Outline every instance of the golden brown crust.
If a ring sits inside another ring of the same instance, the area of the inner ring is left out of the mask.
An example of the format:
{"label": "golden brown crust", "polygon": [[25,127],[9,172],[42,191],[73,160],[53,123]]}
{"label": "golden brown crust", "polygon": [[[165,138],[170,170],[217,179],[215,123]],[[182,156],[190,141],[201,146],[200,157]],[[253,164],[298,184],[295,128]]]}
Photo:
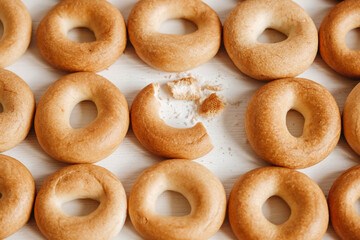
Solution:
{"label": "golden brown crust", "polygon": [[0,19],[2,23],[4,28],[4,32],[2,37],[0,41],[0,67],[4,67],[8,66],[14,62],[24,54],[28,47],[30,43],[32,30],[32,20],[30,14],[24,4],[19,0],[0,0]]}
{"label": "golden brown crust", "polygon": [[35,182],[30,172],[22,163],[11,157],[0,154],[0,226],[0,239],[3,239],[11,235],[17,231],[23,226],[24,226],[30,217],[33,205],[35,194]]}
{"label": "golden brown crust", "polygon": [[[141,59],[152,67],[169,72],[179,72],[191,69],[201,65],[215,56],[219,49],[221,41],[221,23],[215,11],[200,0],[142,0],[135,4],[128,18],[128,26],[129,38],[136,52]],[[183,18],[189,20],[198,26],[198,30],[192,33],[184,35],[164,34],[158,32],[161,23],[172,18]]]}
{"label": "golden brown crust", "polygon": [[360,239],[360,217],[356,210],[354,205],[358,200],[360,196],[360,166],[356,166],[351,168],[346,171],[339,177],[335,181],[330,189],[328,198],[331,218],[331,222],[337,234],[343,239]]}
{"label": "golden brown crust", "polygon": [[218,97],[216,93],[213,93],[203,101],[200,107],[200,114],[205,115],[211,115],[218,114],[226,108],[226,104]]}
{"label": "golden brown crust", "polygon": [[[115,62],[124,51],[126,44],[126,27],[122,16],[118,9],[108,2],[103,0],[64,0],[59,3],[52,9],[47,14],[39,24],[37,32],[37,41],[39,49],[44,58],[57,68],[68,71],[92,71],[97,72],[105,69]],[[67,38],[67,33],[71,28],[86,27],[93,31],[97,41],[82,43],[75,42]]]}
{"label": "golden brown crust", "polygon": [[[38,226],[47,239],[58,240],[68,239],[69,240],[111,239],[119,233],[124,223],[127,212],[127,204],[125,191],[120,181],[109,171],[99,166],[88,164],[80,164],[66,167],[59,170],[47,178],[41,187],[37,195],[34,209],[35,219]],[[66,202],[82,198],[89,198],[98,201],[99,205],[96,210],[85,216],[70,216],[62,211],[61,205]]]}
{"label": "golden brown crust", "polygon": [[138,140],[142,143],[144,147],[155,154],[169,158],[194,159],[201,157],[211,151],[213,147],[211,140],[205,128],[202,123],[198,123],[194,126],[190,128],[179,129],[168,126],[159,116],[159,110],[160,104],[154,96],[158,90],[159,86],[155,84],[150,84],[139,92],[139,93],[134,100],[131,109],[131,121],[133,131]]}
{"label": "golden brown crust", "polygon": [[15,74],[5,69],[0,69],[0,101],[4,111],[0,113],[0,152],[8,150],[14,147],[25,139],[32,125],[32,122],[35,109],[35,101],[34,96],[29,86],[19,77]]}
{"label": "golden brown crust", "polygon": [[[291,0],[254,0],[250,1],[241,1],[231,12],[224,24],[224,44],[229,55],[236,66],[245,74],[256,79],[263,80],[269,80],[290,77],[294,77],[306,70],[313,62],[317,53],[318,45],[318,37],[317,30],[313,21],[301,7]],[[258,36],[267,28],[275,29],[287,35],[287,39],[278,43],[268,44],[259,43],[257,40]]]}
{"label": "golden brown crust", "polygon": [[[106,79],[94,73],[86,72],[70,74],[61,78],[50,86],[40,100],[35,115],[34,125],[37,138],[42,148],[50,155],[57,160],[70,163],[93,163],[101,160],[113,152],[121,143],[127,132],[129,124],[129,112],[127,103],[125,98],[118,88]],[[85,100],[89,100],[94,102],[98,111],[98,115],[96,119],[86,127],[78,129],[73,129],[70,125],[69,121],[71,112],[76,104]]]}
{"label": "golden brown crust", "polygon": [[[172,239],[174,240],[207,239],[217,232],[224,220],[226,209],[226,193],[221,183],[213,173],[198,163],[186,160],[167,160],[153,166],[144,171],[136,181],[131,190],[129,198],[129,215],[135,228],[144,238],[149,239],[165,240]],[[168,190],[178,192],[187,198],[191,206],[191,214],[182,217],[162,216],[156,213],[155,208],[155,203],[160,194]]]}
{"label": "golden brown crust", "polygon": [[[329,219],[328,208],[325,196],[317,184],[304,174],[291,169],[276,167],[267,167],[253,170],[241,176],[234,186],[230,194],[228,208],[229,220],[233,231],[238,239],[274,239],[278,240],[297,239],[310,240],[321,239],[327,230]],[[291,214],[288,220],[280,225],[276,225],[267,220],[264,216],[262,210],[263,205],[270,196],[278,196],[284,200],[289,206],[291,210]]]}
{"label": "golden brown crust", "polygon": [[[298,78],[289,78],[275,81],[267,84],[260,88],[252,97],[248,105],[245,118],[245,125],[247,137],[253,149],[260,157],[269,162],[276,165],[292,168],[303,168],[311,166],[321,161],[329,155],[335,147],[339,139],[341,131],[341,122],[339,109],[332,95],[322,86],[310,80]],[[287,130],[286,119],[287,112],[292,109],[302,114],[305,119],[303,133],[300,137],[295,137]]]}
{"label": "golden brown crust", "polygon": [[360,77],[360,55],[359,51],[350,49],[346,44],[346,34],[353,29],[359,27],[360,17],[360,2],[355,0],[347,0],[349,1],[344,1],[336,5],[327,15],[324,19],[320,27],[319,34],[320,53],[325,62],[333,69],[340,74],[350,77]]}

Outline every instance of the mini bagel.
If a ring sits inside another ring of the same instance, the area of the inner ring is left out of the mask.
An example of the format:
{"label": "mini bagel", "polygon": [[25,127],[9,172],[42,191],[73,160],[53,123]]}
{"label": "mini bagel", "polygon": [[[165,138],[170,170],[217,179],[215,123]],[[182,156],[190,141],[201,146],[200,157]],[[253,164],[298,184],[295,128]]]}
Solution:
{"label": "mini bagel", "polygon": [[[136,181],[131,190],[129,198],[129,216],[136,230],[146,239],[168,240],[169,239],[177,240],[194,239],[207,239],[217,232],[224,220],[226,209],[226,193],[220,181],[208,169],[197,163],[187,160],[168,160],[157,164],[144,171]],[[191,206],[191,211],[189,215],[179,217],[167,216],[160,216],[155,210],[155,205],[157,198],[166,190],[180,192],[189,202]]]}
{"label": "mini bagel", "polygon": [[[103,0],[63,0],[50,10],[40,23],[37,32],[37,42],[40,52],[47,61],[54,66],[60,69],[72,72],[79,71],[88,71],[97,72],[105,69],[115,62],[124,51],[126,44],[126,27],[122,16],[118,9],[108,2]],[[97,41],[81,43],[75,42],[67,38],[68,31],[80,27],[86,27],[93,31]]]}
{"label": "mini bagel", "polygon": [[[47,239],[56,240],[68,239],[69,240],[110,239],[115,237],[120,231],[123,226],[127,212],[127,204],[125,191],[120,181],[109,171],[99,166],[88,164],[81,164],[77,165],[72,165],[59,170],[46,179],[38,192],[35,203],[34,212],[36,222],[40,230]],[[62,211],[61,205],[66,202],[82,198],[89,198],[98,201],[99,205],[96,210],[85,216],[70,216]]]}
{"label": "mini bagel", "polygon": [[[60,161],[71,163],[93,163],[101,160],[113,152],[121,143],[127,132],[129,124],[129,112],[127,103],[125,98],[116,86],[106,79],[94,73],[85,72],[70,74],[61,78],[51,85],[40,99],[35,116],[34,125],[37,138],[42,148],[52,157]],[[77,129],[73,129],[70,125],[69,121],[71,112],[78,102],[89,100],[94,102],[97,108],[98,114],[95,120],[86,127]]]}
{"label": "mini bagel", "polygon": [[[262,159],[276,165],[292,168],[305,168],[313,165],[321,161],[328,156],[335,147],[339,139],[341,131],[341,121],[339,109],[332,95],[322,86],[308,79],[294,78],[289,78],[271,82],[260,88],[252,97],[247,107],[245,119],[245,128],[248,139],[253,149]],[[286,123],[286,115],[289,110],[295,110],[302,114],[305,120],[302,135],[299,137],[294,137],[288,130]]]}
{"label": "mini bagel", "polygon": [[131,109],[131,117],[132,129],[135,135],[144,147],[155,154],[168,158],[195,159],[205,155],[212,150],[213,146],[205,128],[202,123],[198,123],[194,126],[190,128],[179,129],[168,126],[159,116],[159,110],[160,104],[155,97],[155,93],[157,93],[159,89],[159,84],[150,84],[141,90],[134,100]]}
{"label": "mini bagel", "polygon": [[359,129],[360,109],[360,103],[359,105],[360,97],[360,86],[358,83],[353,89],[348,96],[344,105],[343,114],[343,123],[344,135],[347,141],[350,146],[356,153],[360,155],[360,133]]}
{"label": "mini bagel", "polygon": [[353,29],[360,27],[359,20],[360,6],[359,1],[353,0],[348,0],[339,3],[328,13],[322,22],[320,28],[319,33],[320,53],[325,62],[335,71],[345,76],[352,77],[360,77],[360,55],[359,51],[350,49],[346,44],[346,35]]}
{"label": "mini bagel", "polygon": [[35,193],[35,183],[31,174],[25,166],[14,158],[0,154],[0,230],[0,238],[3,239],[13,234],[26,224],[30,217],[33,205]]}
{"label": "mini bagel", "polygon": [[0,100],[3,110],[0,114],[0,152],[3,152],[14,147],[26,138],[31,127],[35,108],[35,101],[34,96],[29,86],[19,77],[15,74],[5,69],[0,69]]}
{"label": "mini bagel", "polygon": [[360,196],[360,166],[356,166],[351,168],[346,171],[339,177],[336,180],[333,184],[329,192],[328,198],[330,211],[331,221],[332,225],[339,236],[343,239],[360,239],[360,217],[356,210],[355,205]]}
{"label": "mini bagel", "polygon": [[[241,1],[231,12],[224,24],[224,42],[227,52],[234,63],[238,67],[240,71],[253,78],[260,80],[270,80],[289,77],[294,77],[303,72],[311,65],[314,60],[317,53],[318,45],[317,29],[313,21],[301,7],[291,0],[280,0],[276,1],[268,0],[254,0],[250,1]],[[274,29],[286,35],[287,39],[283,41],[271,44],[265,43],[259,43],[257,39],[265,29]]]}
{"label": "mini bagel", "polygon": [[[129,38],[138,56],[149,65],[158,69],[169,72],[179,72],[191,69],[201,65],[213,58],[219,50],[221,42],[221,23],[215,11],[201,1],[197,0],[141,0],[135,4],[128,18],[128,26]],[[186,19],[196,24],[198,29],[194,32],[186,35],[165,34],[157,32],[160,26],[167,19],[181,18]]]}
{"label": "mini bagel", "polygon": [[4,30],[0,42],[0,67],[3,68],[8,66],[14,62],[18,59],[24,54],[28,47],[30,43],[32,30],[32,20],[29,12],[23,3],[19,0],[0,0],[0,20],[3,25]]}
{"label": "mini bagel", "polygon": [[[265,167],[256,169],[249,172],[240,177],[233,187],[230,194],[228,208],[229,220],[233,231],[238,239],[273,239],[279,240],[296,239],[321,240],[327,230],[329,219],[328,208],[325,196],[322,191],[316,183],[304,174],[291,169],[276,167]],[[278,196],[284,200],[289,206],[291,210],[291,214],[288,220],[280,225],[276,225],[267,220],[263,214],[262,207],[266,200],[272,196]]]}

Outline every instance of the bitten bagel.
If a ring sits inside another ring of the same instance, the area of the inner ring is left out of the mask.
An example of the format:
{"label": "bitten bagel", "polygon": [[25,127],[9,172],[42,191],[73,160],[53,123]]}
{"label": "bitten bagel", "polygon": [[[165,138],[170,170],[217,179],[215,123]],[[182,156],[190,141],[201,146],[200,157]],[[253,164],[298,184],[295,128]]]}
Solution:
{"label": "bitten bagel", "polygon": [[[292,168],[305,168],[313,165],[321,161],[329,155],[335,147],[339,139],[341,131],[341,121],[339,109],[335,100],[326,88],[310,80],[298,78],[289,78],[271,82],[260,88],[252,97],[247,107],[245,119],[245,128],[248,139],[252,147],[257,154],[266,161],[276,165]],[[294,137],[288,130],[286,123],[286,115],[289,110],[295,110],[302,114],[305,120],[302,135],[299,137]]]}
{"label": "bitten bagel", "polygon": [[[232,189],[229,198],[228,210],[229,220],[233,231],[238,239],[254,239],[285,240],[292,239],[321,240],[327,229],[329,220],[328,208],[325,196],[322,191],[316,183],[304,174],[291,169],[276,167],[267,167],[253,170],[241,176]],[[291,210],[291,214],[288,220],[280,225],[276,225],[267,220],[263,214],[262,207],[266,200],[273,196],[278,196],[284,200],[289,206]]]}
{"label": "bitten bagel", "polygon": [[339,236],[343,239],[360,239],[360,217],[355,208],[355,204],[358,200],[360,196],[360,166],[356,166],[351,168],[346,171],[339,177],[336,180],[333,184],[329,192],[328,198],[330,211],[331,221],[332,225]]}
{"label": "bitten bagel", "polygon": [[[270,80],[289,77],[294,77],[306,70],[313,62],[317,53],[318,45],[318,35],[316,27],[313,21],[301,7],[291,0],[254,0],[250,1],[241,1],[231,12],[224,24],[224,41],[225,47],[231,59],[240,71],[253,78],[261,80]],[[287,39],[280,42],[270,44],[257,42],[257,39],[265,29],[274,29],[286,35]]]}
{"label": "bitten bagel", "polygon": [[24,226],[30,217],[33,205],[35,193],[35,183],[31,174],[23,164],[16,160],[8,156],[2,155],[0,153],[0,230],[0,239],[6,238],[16,232],[22,227]]}
{"label": "bitten bagel", "polygon": [[6,67],[13,63],[23,55],[27,49],[30,43],[32,30],[32,20],[29,12],[23,3],[19,0],[0,0],[0,20],[3,25],[4,30],[0,42],[0,68]]}
{"label": "bitten bagel", "polygon": [[14,147],[26,138],[31,127],[35,108],[35,101],[34,96],[29,86],[19,77],[15,74],[5,69],[0,69],[0,100],[3,110],[0,114],[0,152],[8,150]]}
{"label": "bitten bagel", "polygon": [[150,84],[140,91],[134,100],[131,109],[131,120],[133,132],[137,138],[143,145],[147,149],[155,154],[169,158],[190,159],[196,159],[206,154],[212,150],[213,146],[205,128],[202,123],[197,123],[194,127],[181,129],[168,126],[159,116],[159,109],[160,105],[155,96],[159,89],[159,84]]}
{"label": "bitten bagel", "polygon": [[360,128],[359,130],[360,124],[359,125],[360,115],[360,84],[357,84],[348,96],[344,105],[343,114],[343,125],[344,135],[347,141],[350,146],[356,153],[360,155]]}
{"label": "bitten bagel", "polygon": [[[60,69],[72,72],[79,71],[86,71],[97,72],[105,69],[115,62],[124,51],[126,44],[126,27],[122,16],[118,9],[108,2],[103,0],[63,0],[50,10],[40,23],[37,30],[37,42],[40,52],[47,61],[54,66]],[[68,31],[80,27],[86,27],[93,31],[97,41],[83,43],[75,42],[67,38]]]}
{"label": "bitten bagel", "polygon": [[[129,124],[129,112],[127,103],[125,98],[118,88],[106,79],[94,73],[85,72],[70,74],[61,78],[50,86],[40,100],[36,111],[34,123],[37,138],[42,148],[50,155],[57,160],[70,163],[93,163],[101,160],[113,152],[121,143],[127,132]],[[95,120],[87,126],[83,128],[75,129],[71,127],[69,122],[71,113],[76,104],[84,100],[89,100],[95,103],[98,114]]]}
{"label": "bitten bagel", "polygon": [[[217,232],[224,220],[226,209],[226,193],[221,183],[214,174],[198,163],[186,160],[167,160],[153,166],[144,171],[136,181],[131,190],[129,198],[129,215],[135,228],[145,239],[168,240],[208,239]],[[191,213],[185,216],[163,216],[158,214],[155,209],[155,203],[159,196],[166,191],[173,191],[181,193],[189,202],[191,207]]]}
{"label": "bitten bagel", "polygon": [[[155,68],[169,72],[179,72],[188,70],[194,68],[203,64],[215,56],[220,47],[221,41],[221,23],[215,11],[200,0],[142,0],[135,4],[129,16],[128,25],[129,38],[138,56],[149,65]],[[186,35],[165,34],[158,32],[159,27],[164,21],[174,18],[184,18],[196,24],[198,29],[194,32]]]}
{"label": "bitten bagel", "polygon": [[359,27],[360,2],[355,0],[347,0],[336,5],[327,15],[324,19],[320,27],[319,34],[320,52],[323,59],[332,69],[341,74],[350,77],[360,77],[360,51],[350,49],[346,44],[346,34],[352,30]]}
{"label": "bitten bagel", "polygon": [[[39,191],[36,198],[34,210],[35,219],[38,226],[47,239],[56,240],[68,239],[69,240],[112,239],[118,234],[123,226],[127,212],[127,204],[125,191],[120,181],[109,171],[99,166],[88,164],[80,164],[78,165],[72,165],[59,170],[46,179]],[[62,211],[61,206],[63,203],[82,198],[84,199],[88,198],[98,201],[99,205],[96,210],[85,216],[70,216]]]}

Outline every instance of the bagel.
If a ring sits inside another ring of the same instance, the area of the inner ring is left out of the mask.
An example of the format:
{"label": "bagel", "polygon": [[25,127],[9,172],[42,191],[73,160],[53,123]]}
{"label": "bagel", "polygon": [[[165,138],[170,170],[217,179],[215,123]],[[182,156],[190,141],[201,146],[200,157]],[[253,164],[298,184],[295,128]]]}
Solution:
{"label": "bagel", "polygon": [[[226,193],[220,181],[208,169],[197,163],[187,160],[168,160],[157,164],[147,169],[141,174],[132,187],[129,198],[129,216],[136,230],[146,239],[168,240],[203,239],[207,239],[216,233],[224,221],[226,209]],[[191,207],[191,212],[185,216],[162,216],[157,213],[155,209],[155,204],[158,197],[167,190],[181,193],[189,202]]]}
{"label": "bagel", "polygon": [[3,34],[0,40],[0,67],[2,68],[6,67],[10,65],[17,60],[24,54],[28,47],[30,43],[32,30],[32,20],[29,12],[23,3],[19,0],[0,0],[0,20],[3,25]]}
{"label": "bagel", "polygon": [[355,208],[355,204],[358,200],[360,196],[360,166],[355,166],[342,173],[340,177],[337,178],[330,189],[328,197],[330,212],[332,226],[333,226],[337,234],[343,239],[360,239],[360,217]]}
{"label": "bagel", "polygon": [[[144,62],[153,67],[168,72],[179,72],[191,69],[201,65],[213,58],[219,50],[221,42],[221,23],[215,11],[200,0],[142,0],[137,2],[131,11],[128,20],[128,26],[129,38],[137,54]],[[158,29],[165,20],[180,18],[186,19],[194,23],[198,28],[195,32],[185,35],[167,34],[159,33]]]}
{"label": "bagel", "polygon": [[[312,63],[316,57],[318,46],[318,35],[316,27],[313,21],[301,7],[291,0],[254,0],[250,1],[242,1],[231,11],[224,24],[224,44],[227,52],[233,62],[240,71],[253,78],[260,80],[270,80],[290,77],[294,77],[305,71]],[[271,44],[265,43],[259,43],[257,39],[265,29],[274,29],[286,35],[287,39],[283,41]]]}
{"label": "bagel", "polygon": [[[126,28],[124,20],[118,9],[108,2],[103,0],[63,0],[50,10],[42,20],[39,25],[37,31],[37,43],[41,54],[48,62],[57,68],[67,71],[73,72],[78,71],[86,71],[97,72],[107,68],[116,61],[123,52],[125,48],[127,39],[126,36]],[[75,42],[67,38],[68,31],[80,27],[85,27],[93,31],[97,41],[81,43]]]}
{"label": "bagel", "polygon": [[[233,231],[238,239],[269,239],[283,240],[292,239],[321,240],[327,230],[329,219],[328,208],[325,196],[317,184],[304,174],[291,169],[276,167],[265,167],[256,169],[249,172],[240,177],[233,187],[230,194],[228,206],[228,212],[230,224]],[[284,200],[289,206],[291,210],[291,214],[288,220],[280,225],[276,225],[267,220],[263,214],[262,207],[266,200],[272,196],[278,196]]]}
{"label": "bagel", "polygon": [[33,205],[35,193],[35,183],[31,174],[28,170],[22,163],[11,157],[0,154],[0,230],[0,239],[6,238],[16,232],[27,223],[30,217]]}
{"label": "bagel", "polygon": [[[329,155],[335,147],[339,139],[341,131],[341,119],[339,109],[335,100],[326,88],[308,79],[294,78],[289,78],[271,82],[260,88],[252,97],[247,107],[245,119],[245,128],[247,137],[253,149],[262,159],[276,165],[292,168],[305,168],[313,165],[321,161]],[[302,135],[299,137],[294,137],[288,130],[286,123],[286,115],[289,110],[295,110],[302,114],[305,120]]]}
{"label": "bagel", "polygon": [[132,130],[137,138],[143,146],[154,154],[169,158],[192,159],[198,158],[205,155],[212,150],[213,146],[205,128],[202,123],[197,123],[194,127],[182,129],[170,127],[160,118],[159,113],[160,104],[157,100],[155,96],[159,89],[159,84],[150,84],[140,91],[133,101],[131,109],[131,118]]}
{"label": "bagel", "polygon": [[3,108],[3,112],[0,113],[0,152],[3,152],[14,147],[26,138],[31,127],[35,108],[35,101],[34,96],[29,86],[19,77],[15,74],[5,69],[0,69],[0,102]]}
{"label": "bagel", "polygon": [[[109,171],[99,166],[88,164],[81,164],[77,165],[72,165],[59,170],[47,178],[40,188],[35,201],[34,213],[36,222],[40,230],[47,239],[56,240],[61,240],[65,239],[70,240],[111,239],[117,235],[123,226],[127,212],[127,204],[125,191],[120,181]],[[61,205],[66,202],[83,198],[88,198],[93,199],[99,202],[97,209],[85,216],[70,216],[62,211]]]}
{"label": "bagel", "polygon": [[[113,152],[121,143],[127,132],[129,124],[129,112],[127,103],[125,98],[116,86],[106,79],[94,73],[85,72],[70,74],[61,78],[50,86],[41,98],[39,102],[35,116],[34,125],[37,138],[42,148],[51,156],[59,161],[71,163],[93,163],[101,160]],[[70,125],[69,121],[71,112],[78,102],[89,100],[95,103],[98,114],[95,120],[86,127],[78,129],[73,129]]]}
{"label": "bagel", "polygon": [[360,11],[360,5],[359,1],[353,0],[347,0],[336,5],[326,16],[322,22],[320,27],[319,34],[320,53],[323,59],[332,69],[341,74],[348,77],[360,77],[360,55],[359,51],[350,49],[346,44],[346,35],[353,29],[358,28],[360,19],[359,15]]}

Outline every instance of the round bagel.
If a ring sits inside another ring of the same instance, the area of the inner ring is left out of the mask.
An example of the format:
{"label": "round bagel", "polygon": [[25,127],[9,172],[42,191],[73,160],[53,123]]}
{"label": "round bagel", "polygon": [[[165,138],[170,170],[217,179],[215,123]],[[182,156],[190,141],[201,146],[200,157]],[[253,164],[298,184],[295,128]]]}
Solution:
{"label": "round bagel", "polygon": [[[273,239],[279,240],[294,239],[321,240],[327,229],[329,220],[328,208],[325,196],[317,184],[304,174],[291,169],[276,167],[265,167],[256,169],[249,172],[240,177],[233,187],[230,194],[228,206],[228,210],[229,220],[233,231],[238,239]],[[288,220],[280,225],[276,225],[267,220],[263,214],[262,207],[266,200],[272,196],[278,196],[284,200],[289,206],[291,210],[291,214]]]}
{"label": "round bagel", "polygon": [[[260,80],[270,80],[289,77],[294,77],[306,70],[313,62],[317,53],[318,45],[317,29],[313,21],[301,7],[291,0],[280,0],[276,1],[268,0],[253,0],[251,1],[241,1],[231,12],[224,24],[224,44],[228,54],[240,71],[253,78]],[[259,43],[257,39],[265,29],[274,29],[286,35],[287,39],[283,41],[271,44],[265,43]]]}
{"label": "round bagel", "polygon": [[5,69],[0,69],[0,103],[3,108],[3,112],[0,113],[0,152],[8,150],[14,147],[26,138],[31,127],[35,108],[35,101],[34,96],[29,86],[19,77],[15,74]]}
{"label": "round bagel", "polygon": [[339,236],[343,239],[360,239],[360,217],[355,208],[355,204],[360,196],[360,166],[356,166],[351,168],[346,171],[339,177],[336,180],[333,184],[329,192],[328,198],[330,211],[331,221],[332,225]]}
{"label": "round bagel", "polygon": [[[56,240],[68,239],[68,240],[111,239],[115,237],[120,231],[124,223],[127,212],[127,204],[125,191],[120,181],[109,171],[99,166],[88,164],[81,164],[77,165],[72,165],[59,170],[45,180],[38,193],[35,202],[34,213],[36,222],[40,230],[47,239]],[[66,202],[82,198],[89,198],[98,201],[99,205],[96,210],[85,216],[70,216],[62,211],[61,205]]]}
{"label": "round bagel", "polygon": [[30,217],[33,205],[35,193],[35,183],[31,174],[28,170],[22,163],[11,157],[0,154],[0,230],[0,239],[6,238],[19,230],[20,228],[24,226]]}
{"label": "round bagel", "polygon": [[[262,159],[276,165],[292,168],[305,168],[313,165],[321,161],[328,156],[335,147],[339,139],[341,131],[341,119],[339,109],[335,100],[326,88],[310,80],[298,78],[290,78],[274,81],[269,83],[260,88],[252,97],[247,107],[245,119],[245,128],[248,139],[253,149]],[[302,114],[305,120],[302,135],[299,137],[294,137],[288,130],[286,123],[286,115],[289,110],[295,110]]]}
{"label": "round bagel", "polygon": [[10,65],[18,59],[24,54],[28,47],[30,43],[32,30],[32,20],[30,14],[24,4],[19,0],[0,0],[0,20],[3,26],[4,31],[0,41],[0,67],[3,68]]}
{"label": "round bagel", "polygon": [[[129,216],[136,230],[146,239],[151,239],[164,240],[171,239],[175,240],[196,239],[207,239],[217,232],[224,220],[226,209],[226,193],[220,181],[208,169],[197,163],[187,160],[168,160],[157,164],[144,171],[136,181],[131,190],[129,198]],[[191,211],[189,215],[179,217],[167,216],[162,216],[157,213],[155,209],[155,204],[158,197],[167,190],[181,193],[189,202],[191,206]]]}
{"label": "round bagel", "polygon": [[353,29],[360,27],[360,19],[359,15],[360,11],[360,2],[355,0],[347,0],[336,5],[326,16],[321,24],[319,32],[320,53],[325,62],[335,71],[345,76],[360,78],[360,51],[350,49],[346,44],[346,35]]}
{"label": "round bagel", "polygon": [[[121,143],[127,132],[129,124],[129,112],[127,103],[125,98],[116,86],[106,79],[94,73],[85,72],[70,74],[61,78],[51,85],[40,99],[35,116],[34,125],[37,138],[42,148],[50,155],[57,160],[70,163],[93,163],[101,160],[113,152]],[[77,103],[86,100],[93,101],[97,107],[98,115],[94,121],[84,128],[77,129],[73,129],[70,125],[69,121],[71,112]]]}
{"label": "round bagel", "polygon": [[[118,9],[108,2],[103,0],[63,0],[50,10],[40,23],[37,32],[37,42],[40,52],[47,61],[54,66],[60,69],[72,72],[79,71],[86,71],[97,72],[105,69],[115,62],[124,51],[126,44],[126,27],[122,16]],[[68,31],[78,27],[85,27],[93,31],[97,41],[81,43],[75,42],[67,38]]]}
{"label": "round bagel", "polygon": [[132,129],[135,135],[145,148],[157,155],[169,158],[190,159],[195,159],[205,155],[212,150],[213,146],[205,128],[202,123],[197,123],[194,127],[181,129],[168,126],[159,116],[159,110],[160,104],[154,95],[159,89],[159,84],[150,84],[141,90],[132,103],[131,112],[131,119]]}
{"label": "round bagel", "polygon": [[[149,65],[158,69],[169,72],[179,72],[188,70],[194,68],[203,64],[215,56],[220,47],[221,41],[221,23],[215,11],[201,1],[197,0],[141,0],[135,4],[128,18],[128,26],[129,38],[138,56]],[[167,34],[159,33],[158,30],[161,24],[166,20],[176,18],[184,18],[196,24],[198,29],[194,32],[186,35]]]}

